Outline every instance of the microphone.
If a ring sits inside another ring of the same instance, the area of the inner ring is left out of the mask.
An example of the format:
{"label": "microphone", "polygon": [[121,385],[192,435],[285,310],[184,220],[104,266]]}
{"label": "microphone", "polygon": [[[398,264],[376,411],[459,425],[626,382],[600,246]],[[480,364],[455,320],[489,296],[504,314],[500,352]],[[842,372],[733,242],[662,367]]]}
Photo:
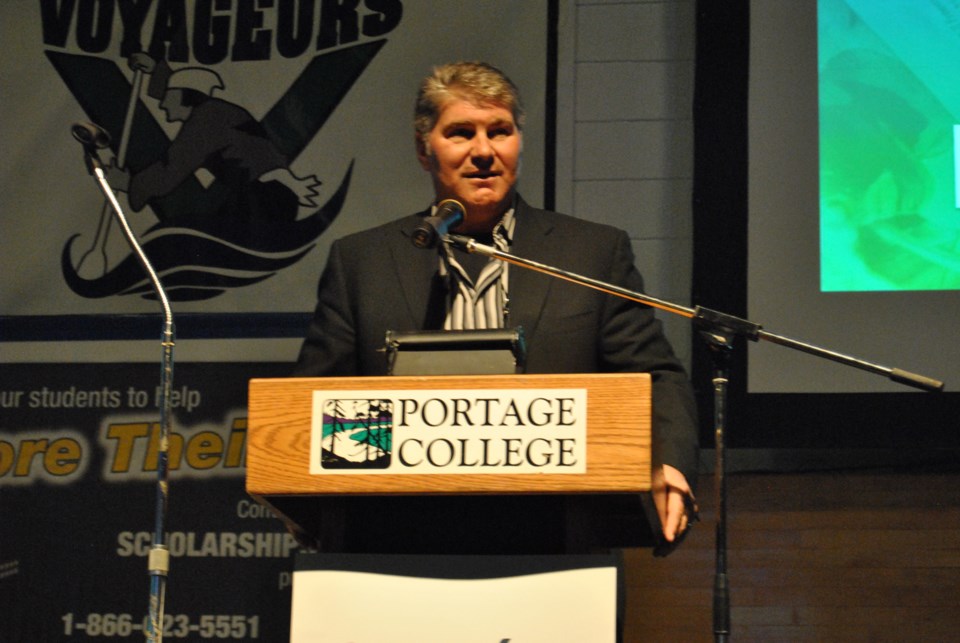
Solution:
{"label": "microphone", "polygon": [[435,214],[424,219],[413,232],[412,240],[415,246],[426,249],[435,247],[440,237],[445,235],[451,230],[456,228],[464,222],[466,218],[464,206],[454,199],[446,199],[438,204]]}
{"label": "microphone", "polygon": [[109,146],[111,138],[107,131],[101,127],[92,123],[86,122],[78,122],[71,125],[71,132],[75,139],[88,148],[95,149],[102,149]]}

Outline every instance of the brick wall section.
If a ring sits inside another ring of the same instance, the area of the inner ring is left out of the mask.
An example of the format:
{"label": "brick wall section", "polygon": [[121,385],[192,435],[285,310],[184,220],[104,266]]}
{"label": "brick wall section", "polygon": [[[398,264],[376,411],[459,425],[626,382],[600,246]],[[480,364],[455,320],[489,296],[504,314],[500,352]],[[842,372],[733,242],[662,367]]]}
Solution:
{"label": "brick wall section", "polygon": [[[695,39],[695,2],[691,0],[644,1],[570,0],[561,8],[558,140],[558,208],[586,219],[610,223],[628,231],[650,295],[689,306],[692,266],[693,82]],[[691,337],[688,320],[666,313],[658,313],[680,357],[689,364]]]}

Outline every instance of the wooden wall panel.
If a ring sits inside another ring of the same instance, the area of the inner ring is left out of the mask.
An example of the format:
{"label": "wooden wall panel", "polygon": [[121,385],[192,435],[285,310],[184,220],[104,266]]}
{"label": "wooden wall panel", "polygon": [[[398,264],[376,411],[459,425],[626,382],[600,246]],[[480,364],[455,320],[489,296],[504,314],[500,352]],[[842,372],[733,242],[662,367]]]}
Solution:
{"label": "wooden wall panel", "polygon": [[[731,599],[731,641],[960,641],[960,473],[845,472],[795,474],[732,474],[728,479],[728,571]],[[664,559],[654,559],[648,550],[627,551],[627,593],[626,642],[713,641],[712,601],[715,558],[715,503],[713,478],[701,478],[700,497],[703,520],[678,551]]]}

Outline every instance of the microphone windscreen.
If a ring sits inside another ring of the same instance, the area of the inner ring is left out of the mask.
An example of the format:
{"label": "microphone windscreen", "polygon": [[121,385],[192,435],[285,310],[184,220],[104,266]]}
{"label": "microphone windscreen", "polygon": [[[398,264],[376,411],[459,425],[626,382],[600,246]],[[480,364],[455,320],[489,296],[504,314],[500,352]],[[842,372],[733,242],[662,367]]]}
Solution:
{"label": "microphone windscreen", "polygon": [[454,199],[445,199],[438,204],[434,217],[444,221],[447,225],[447,230],[454,229],[466,221],[466,214],[464,206],[458,201]]}
{"label": "microphone windscreen", "polygon": [[78,122],[71,125],[71,132],[75,139],[84,145],[92,146],[97,149],[103,149],[110,145],[110,135],[102,128],[92,123],[84,122]]}

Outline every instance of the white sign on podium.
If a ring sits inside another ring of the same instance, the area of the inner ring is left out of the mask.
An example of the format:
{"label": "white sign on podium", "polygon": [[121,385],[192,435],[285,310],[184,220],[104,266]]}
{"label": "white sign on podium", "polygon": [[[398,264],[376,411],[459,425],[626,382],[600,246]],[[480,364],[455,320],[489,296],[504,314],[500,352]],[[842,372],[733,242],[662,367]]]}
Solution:
{"label": "white sign on podium", "polygon": [[618,559],[613,555],[559,556],[411,556],[300,554],[294,576],[291,627],[291,643],[449,643],[500,643],[507,641],[530,643],[612,643],[616,636],[616,619]]}

